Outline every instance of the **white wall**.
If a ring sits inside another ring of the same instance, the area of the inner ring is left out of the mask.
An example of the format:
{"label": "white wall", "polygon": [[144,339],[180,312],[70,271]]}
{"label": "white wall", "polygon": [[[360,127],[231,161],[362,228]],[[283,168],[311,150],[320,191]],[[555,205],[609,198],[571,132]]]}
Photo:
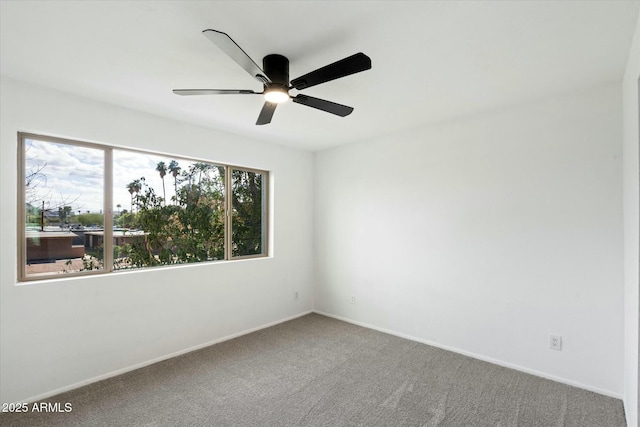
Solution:
{"label": "white wall", "polygon": [[[0,218],[0,402],[9,402],[41,397],[98,377],[309,311],[312,307],[312,157],[310,153],[244,139],[28,85],[4,78],[0,83],[0,147],[1,151]],[[35,283],[16,286],[16,155],[18,130],[138,148],[269,170],[272,174],[274,258],[195,265]],[[300,292],[300,301],[293,302],[294,289]]]}
{"label": "white wall", "polygon": [[634,37],[623,82],[623,177],[624,199],[624,269],[625,299],[624,400],[628,426],[637,426],[640,402],[638,398],[639,378],[639,302],[640,270],[639,265],[640,251],[640,175],[639,158],[640,154],[639,117],[640,89],[637,82],[640,77],[640,18],[639,18]]}
{"label": "white wall", "polygon": [[[620,84],[614,83],[558,97],[317,153],[315,164],[315,236],[316,268],[315,309],[328,314],[535,373],[617,397],[623,394],[623,267],[621,141],[622,135]],[[550,333],[564,336],[563,348],[560,352],[548,349]]]}
{"label": "white wall", "polygon": [[[637,362],[637,323],[625,323],[635,329],[636,353],[625,351],[627,366],[623,374],[623,274],[621,104],[619,84],[612,84],[543,101],[317,153],[294,150],[162,119],[2,78],[0,114],[0,284],[0,402],[17,401],[47,395],[80,383],[311,310],[313,259],[315,255],[315,308],[320,311],[615,396],[625,395],[625,400],[637,399],[637,383],[622,381],[630,360]],[[272,170],[275,258],[161,269],[16,285],[16,134],[18,130],[95,141]],[[625,187],[625,216],[637,219],[637,189]],[[563,352],[548,350],[548,333],[564,336]],[[635,109],[625,88],[625,118]],[[313,193],[315,197],[315,248],[312,244]],[[634,307],[637,322],[637,263]],[[293,302],[293,290],[300,291],[301,301]],[[635,180],[637,186],[637,148],[635,144]],[[632,125],[625,122],[626,142]]]}

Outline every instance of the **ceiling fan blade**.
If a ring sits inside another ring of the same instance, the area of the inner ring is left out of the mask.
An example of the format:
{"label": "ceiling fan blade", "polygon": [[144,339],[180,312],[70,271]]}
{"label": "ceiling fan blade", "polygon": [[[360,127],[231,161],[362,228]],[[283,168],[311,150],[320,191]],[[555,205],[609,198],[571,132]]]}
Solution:
{"label": "ceiling fan blade", "polygon": [[278,103],[265,102],[257,120],[256,125],[264,125],[270,123]]}
{"label": "ceiling fan blade", "polygon": [[238,90],[216,89],[174,89],[172,93],[179,95],[208,95],[231,94],[261,94],[251,90]]}
{"label": "ceiling fan blade", "polygon": [[296,89],[300,90],[336,79],[367,70],[371,68],[371,59],[366,55],[361,52],[328,65],[306,74],[291,81],[291,86]]}
{"label": "ceiling fan blade", "polygon": [[202,33],[239,65],[253,77],[260,81],[262,83],[269,83],[271,82],[264,72],[248,55],[230,36],[223,32],[211,29],[206,29]]}
{"label": "ceiling fan blade", "polygon": [[300,94],[292,98],[293,102],[308,106],[314,108],[337,115],[343,117],[347,116],[353,112],[354,108],[340,104],[325,100]]}

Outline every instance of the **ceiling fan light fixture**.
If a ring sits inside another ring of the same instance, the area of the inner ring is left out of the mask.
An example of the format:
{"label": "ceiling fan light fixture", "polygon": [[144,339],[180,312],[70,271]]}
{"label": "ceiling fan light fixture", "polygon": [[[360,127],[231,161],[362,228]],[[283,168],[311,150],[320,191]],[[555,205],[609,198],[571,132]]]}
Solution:
{"label": "ceiling fan light fixture", "polygon": [[267,102],[279,104],[288,101],[290,98],[287,90],[283,88],[277,87],[272,87],[264,91],[264,97]]}

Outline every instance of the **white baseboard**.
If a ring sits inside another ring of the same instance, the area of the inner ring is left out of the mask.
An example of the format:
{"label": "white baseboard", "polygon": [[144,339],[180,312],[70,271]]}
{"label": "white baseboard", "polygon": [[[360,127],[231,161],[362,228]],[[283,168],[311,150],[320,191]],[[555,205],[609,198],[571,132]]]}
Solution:
{"label": "white baseboard", "polygon": [[395,336],[439,348],[487,362],[500,366],[512,369],[543,378],[586,390],[606,396],[619,399],[623,399],[623,395],[611,391],[590,386],[574,381],[507,362],[456,348],[444,345],[431,341],[379,327],[366,323],[313,309],[314,313],[349,323]]}
{"label": "white baseboard", "polygon": [[194,346],[140,363],[78,382],[25,399],[19,400],[20,403],[30,403],[45,399],[80,387],[113,377],[141,368],[194,351],[219,343],[226,341],[245,335],[301,317],[313,312],[310,310],[295,315],[255,327]]}
{"label": "white baseboard", "polygon": [[310,310],[298,314],[210,341],[159,357],[124,368],[97,376],[18,401],[29,403],[41,400],[87,385],[116,376],[194,351],[248,334],[313,313],[321,315],[384,333],[439,348],[487,362],[533,375],[607,396],[619,399],[624,398],[621,394],[590,386],[560,377],[481,355],[394,331],[344,317],[317,310]]}

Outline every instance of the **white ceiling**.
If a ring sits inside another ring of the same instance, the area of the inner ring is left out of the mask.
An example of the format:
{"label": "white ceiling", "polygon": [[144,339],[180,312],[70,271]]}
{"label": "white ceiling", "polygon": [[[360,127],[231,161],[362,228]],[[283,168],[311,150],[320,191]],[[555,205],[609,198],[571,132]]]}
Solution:
{"label": "white ceiling", "polygon": [[[598,1],[254,1],[250,2],[232,1],[0,1],[0,73],[7,76],[166,117],[299,148],[316,150],[515,104],[621,79],[638,15],[640,1]],[[279,53],[289,57],[291,79],[360,51],[371,57],[373,69],[307,89],[302,93],[355,107],[355,111],[345,119],[292,103],[279,106],[270,125],[254,126],[263,101],[260,96],[222,96],[178,97],[170,91],[175,88],[263,89],[258,83],[200,33],[208,27],[228,33],[259,65],[266,54]]]}

